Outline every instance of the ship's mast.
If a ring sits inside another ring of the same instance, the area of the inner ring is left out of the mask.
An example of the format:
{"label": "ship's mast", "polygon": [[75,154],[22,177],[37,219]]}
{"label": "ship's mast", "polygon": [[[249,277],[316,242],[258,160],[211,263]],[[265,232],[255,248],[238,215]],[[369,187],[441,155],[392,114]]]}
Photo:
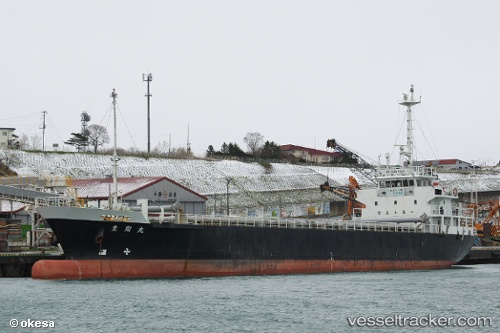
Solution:
{"label": "ship's mast", "polygon": [[115,210],[118,206],[118,195],[117,174],[117,163],[119,159],[118,160],[117,151],[117,137],[116,114],[116,100],[117,94],[114,88],[110,96],[113,98],[113,109],[114,131],[114,136],[113,159],[113,190],[112,203],[111,207]]}
{"label": "ship's mast", "polygon": [[414,90],[412,84],[410,90],[410,95],[403,93],[403,100],[398,103],[401,105],[406,106],[407,131],[407,135],[406,150],[403,146],[400,154],[401,154],[402,163],[405,163],[404,158],[405,156],[410,165],[413,161],[413,153],[414,147],[413,138],[412,107],[421,102],[420,98],[418,101],[414,99]]}

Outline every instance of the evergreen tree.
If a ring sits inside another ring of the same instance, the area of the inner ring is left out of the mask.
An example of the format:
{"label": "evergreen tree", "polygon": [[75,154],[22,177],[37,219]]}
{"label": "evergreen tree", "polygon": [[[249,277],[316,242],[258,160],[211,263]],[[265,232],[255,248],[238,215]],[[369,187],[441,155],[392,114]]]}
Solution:
{"label": "evergreen tree", "polygon": [[263,147],[262,146],[261,156],[267,158],[279,158],[281,157],[281,153],[280,148],[275,142],[271,141],[266,141]]}
{"label": "evergreen tree", "polygon": [[246,155],[240,148],[237,143],[229,143],[228,148],[228,153],[231,157],[232,156],[242,157]]}
{"label": "evergreen tree", "polygon": [[214,151],[213,145],[209,145],[207,150],[206,153],[206,157],[211,157],[216,154],[215,149]]}
{"label": "evergreen tree", "polygon": [[224,142],[223,143],[221,146],[220,153],[224,155],[228,155],[229,153],[228,145]]}
{"label": "evergreen tree", "polygon": [[89,146],[89,142],[88,137],[80,133],[71,133],[71,135],[70,139],[64,142],[66,144],[72,146],[74,146],[78,152],[84,150]]}

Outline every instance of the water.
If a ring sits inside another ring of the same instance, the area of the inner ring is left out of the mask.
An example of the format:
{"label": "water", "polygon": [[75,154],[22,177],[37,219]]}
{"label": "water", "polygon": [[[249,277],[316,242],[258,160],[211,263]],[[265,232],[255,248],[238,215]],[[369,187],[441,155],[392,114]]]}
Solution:
{"label": "water", "polygon": [[[448,270],[365,273],[351,273],[281,276],[236,277],[181,279],[54,281],[44,281],[28,279],[0,279],[0,332],[168,332],[388,332],[441,332],[445,331],[462,332],[500,332],[500,265],[477,265],[473,266],[456,266]],[[412,317],[471,317],[486,316],[491,318],[493,326],[449,327],[427,326],[422,328],[406,326],[388,327],[349,326],[347,318],[356,316],[387,317],[398,315]],[[56,327],[34,328],[10,328],[10,319],[17,319],[20,326],[39,320]]]}

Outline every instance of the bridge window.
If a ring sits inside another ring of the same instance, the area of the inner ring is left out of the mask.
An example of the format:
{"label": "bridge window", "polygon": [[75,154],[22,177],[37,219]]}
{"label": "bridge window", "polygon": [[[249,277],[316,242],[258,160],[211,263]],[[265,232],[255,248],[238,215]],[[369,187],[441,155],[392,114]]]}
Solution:
{"label": "bridge window", "polygon": [[397,205],[397,200],[394,200],[394,205]]}
{"label": "bridge window", "polygon": [[417,200],[415,198],[414,202],[414,205],[417,205]]}

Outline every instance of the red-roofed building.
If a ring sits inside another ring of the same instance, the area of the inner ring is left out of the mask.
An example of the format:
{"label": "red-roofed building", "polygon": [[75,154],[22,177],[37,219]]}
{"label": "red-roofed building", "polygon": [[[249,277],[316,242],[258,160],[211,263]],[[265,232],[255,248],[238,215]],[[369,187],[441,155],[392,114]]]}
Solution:
{"label": "red-roofed building", "polygon": [[330,152],[309,148],[299,146],[290,144],[286,145],[281,145],[280,148],[281,152],[295,157],[303,160],[307,162],[322,163],[328,163],[339,160],[343,157],[339,152]]}
{"label": "red-roofed building", "polygon": [[[206,197],[166,177],[132,177],[128,178],[118,178],[117,181],[119,199],[131,206],[137,205],[137,200],[142,199],[148,199],[150,206],[156,206],[169,205],[178,202],[186,214],[201,214],[205,212]],[[77,196],[89,202],[95,202],[97,207],[103,207],[108,205],[110,194],[112,192],[113,184],[112,178],[105,178],[103,179],[76,179],[72,180],[72,186],[77,192]]]}
{"label": "red-roofed building", "polygon": [[439,169],[448,170],[468,170],[473,168],[472,164],[461,160],[459,159],[441,159],[439,160],[428,160],[416,161],[412,163],[415,165],[420,165],[435,166],[441,168]]}

